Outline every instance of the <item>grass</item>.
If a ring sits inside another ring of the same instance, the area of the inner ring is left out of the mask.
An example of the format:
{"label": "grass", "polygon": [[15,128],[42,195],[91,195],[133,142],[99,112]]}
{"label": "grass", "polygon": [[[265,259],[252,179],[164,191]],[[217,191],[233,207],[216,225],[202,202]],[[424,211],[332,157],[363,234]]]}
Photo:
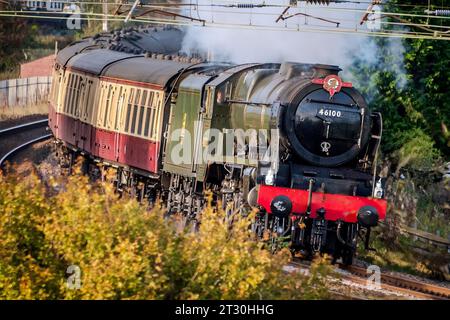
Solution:
{"label": "grass", "polygon": [[[446,208],[448,211],[448,202],[442,205],[436,204],[431,195],[425,193],[418,197],[417,212],[417,228],[435,234],[444,238],[448,238],[450,235],[450,216],[444,212]],[[447,182],[447,186],[443,186],[446,188],[450,187]]]}
{"label": "grass", "polygon": [[43,102],[38,104],[26,106],[18,106],[7,108],[9,107],[0,108],[0,121],[15,119],[26,116],[33,115],[43,115],[48,114],[48,107],[47,103]]}
{"label": "grass", "polygon": [[[415,242],[409,237],[404,235],[400,235],[395,243],[388,244],[382,237],[380,233],[374,233],[371,243],[371,247],[377,251],[366,251],[362,248],[358,248],[358,258],[369,263],[376,265],[386,270],[394,271],[432,278],[439,277],[439,273],[437,269],[444,263],[445,259],[443,251],[439,255],[436,249],[424,247],[424,245],[419,245],[419,242]],[[428,256],[420,254],[413,249],[421,247],[425,251],[436,251],[434,256]]]}
{"label": "grass", "polygon": [[11,79],[15,79],[20,77],[20,67],[18,67],[13,70],[3,71],[5,72],[0,72],[0,81],[5,80]]}
{"label": "grass", "polygon": [[391,247],[386,246],[386,243],[378,235],[373,237],[371,245],[376,251],[362,251],[358,252],[358,258],[383,268],[389,269],[394,271],[411,273],[414,274],[423,274],[423,268],[418,266],[418,260],[410,250],[408,250],[408,239],[405,238],[399,239],[399,244]]}
{"label": "grass", "polygon": [[358,257],[362,260],[379,266],[387,270],[410,273],[427,277],[441,277],[440,267],[448,262],[448,254],[444,248],[434,246],[419,239],[399,233],[396,229],[403,224],[441,237],[445,239],[450,235],[450,221],[448,199],[449,181],[438,181],[431,177],[417,178],[410,178],[394,181],[395,186],[390,192],[387,199],[390,204],[386,222],[390,227],[380,227],[373,230],[371,245],[377,251],[370,251],[358,250]]}

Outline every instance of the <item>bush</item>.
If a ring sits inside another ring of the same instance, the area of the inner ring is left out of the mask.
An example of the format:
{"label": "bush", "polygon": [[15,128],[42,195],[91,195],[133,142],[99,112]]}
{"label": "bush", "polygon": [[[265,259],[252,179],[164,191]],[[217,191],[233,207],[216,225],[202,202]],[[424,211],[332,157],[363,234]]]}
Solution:
{"label": "bush", "polygon": [[398,140],[399,146],[399,150],[395,153],[398,163],[397,174],[401,168],[406,167],[417,170],[431,170],[437,163],[440,157],[440,153],[434,146],[434,142],[432,138],[421,130],[416,128],[405,132],[399,136]]}
{"label": "bush", "polygon": [[[198,231],[194,233],[186,228],[181,228],[177,218],[165,219],[162,208],[156,207],[150,210],[127,197],[119,197],[108,183],[88,184],[88,178],[76,174],[63,181],[50,180],[51,187],[45,188],[40,180],[33,175],[26,181],[20,181],[14,176],[0,177],[0,297],[8,299],[240,299],[325,298],[329,295],[324,282],[329,265],[319,261],[312,269],[309,277],[298,273],[287,274],[282,268],[289,262],[290,255],[286,250],[272,255],[254,240],[249,228],[253,216],[228,218],[223,211],[208,207],[202,214]],[[81,272],[79,289],[70,289],[67,284],[68,277],[74,276],[66,273],[67,268],[74,264]]]}
{"label": "bush", "polygon": [[37,179],[33,178],[26,182],[20,182],[16,177],[4,178],[0,175],[0,299],[31,299],[35,298],[44,299],[53,299],[59,296],[59,280],[64,274],[60,272],[61,266],[53,250],[50,248],[43,229],[47,215],[51,213],[51,204],[46,201],[43,187]]}

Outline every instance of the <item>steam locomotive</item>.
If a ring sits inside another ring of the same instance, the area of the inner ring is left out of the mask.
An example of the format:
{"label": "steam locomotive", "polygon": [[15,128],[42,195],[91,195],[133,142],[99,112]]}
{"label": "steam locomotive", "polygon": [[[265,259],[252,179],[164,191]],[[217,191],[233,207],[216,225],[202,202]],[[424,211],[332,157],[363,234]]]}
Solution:
{"label": "steam locomotive", "polygon": [[252,228],[257,235],[275,247],[287,241],[294,254],[311,256],[317,252],[331,254],[336,262],[340,258],[344,264],[351,264],[359,237],[369,244],[370,230],[386,215],[386,202],[383,198],[383,181],[377,176],[376,161],[382,133],[381,114],[371,113],[363,97],[350,83],[341,80],[338,66],[287,62],[283,63],[255,63],[239,65],[210,62],[177,54],[183,34],[180,30],[171,28],[131,29],[100,35],[75,43],[60,51],[55,62],[49,112],[49,126],[53,132],[61,159],[70,166],[76,156],[84,155],[84,167],[89,171],[96,170],[98,162],[115,169],[115,183],[119,192],[130,192],[142,201],[163,200],[169,212],[183,214],[186,218],[194,220],[205,204],[205,192],[211,192],[230,213],[244,213],[254,208],[259,210]]}

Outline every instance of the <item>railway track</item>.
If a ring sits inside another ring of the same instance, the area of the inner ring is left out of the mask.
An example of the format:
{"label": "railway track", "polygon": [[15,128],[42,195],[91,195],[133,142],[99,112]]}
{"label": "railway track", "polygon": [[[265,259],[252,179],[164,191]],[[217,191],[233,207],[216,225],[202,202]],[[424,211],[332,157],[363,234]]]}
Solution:
{"label": "railway track", "polygon": [[[0,168],[2,168],[6,161],[11,159],[16,153],[33,144],[50,138],[53,135],[47,133],[46,129],[48,122],[46,118],[41,120],[35,121],[0,130]],[[424,282],[384,273],[381,273],[381,288],[391,291],[399,292],[423,299],[435,299],[450,300],[450,289]],[[364,285],[367,283],[368,274],[365,268],[354,266],[346,266],[348,267],[339,266],[340,269],[347,271],[347,274],[341,274],[342,278]],[[404,228],[405,232],[407,233],[448,247],[450,243],[446,240],[433,235],[408,228]],[[295,267],[309,268],[309,264],[299,260],[295,260],[290,264]]]}
{"label": "railway track", "polygon": [[48,122],[47,118],[11,127],[0,130],[0,168],[18,152],[33,144],[50,138],[53,134],[48,134],[46,130]]}
{"label": "railway track", "polygon": [[[450,300],[450,289],[432,284],[426,282],[395,275],[385,273],[381,272],[381,286],[389,290],[395,290],[421,298],[429,299]],[[353,266],[340,266],[340,268],[349,272],[353,275],[363,278],[365,282],[368,276],[366,268],[352,265]]]}
{"label": "railway track", "polygon": [[[400,276],[396,276],[382,272],[380,276],[380,283],[381,289],[387,290],[393,292],[398,292],[412,296],[420,299],[443,300],[450,300],[450,289],[425,282]],[[336,269],[342,278],[362,285],[367,285],[367,279],[372,273],[368,274],[366,268],[352,265],[353,266],[346,266],[338,265]],[[289,264],[294,267],[309,268],[310,264],[304,261],[297,259],[295,259]],[[342,273],[342,271],[347,271],[347,273]]]}

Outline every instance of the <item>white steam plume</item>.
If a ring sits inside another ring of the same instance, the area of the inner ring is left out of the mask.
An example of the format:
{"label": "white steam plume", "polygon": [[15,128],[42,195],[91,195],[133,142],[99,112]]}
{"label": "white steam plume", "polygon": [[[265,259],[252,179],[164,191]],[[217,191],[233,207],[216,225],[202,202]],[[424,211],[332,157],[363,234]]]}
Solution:
{"label": "white steam plume", "polygon": [[[184,0],[184,3],[198,4],[198,11],[195,6],[185,10],[185,14],[211,22],[220,27],[205,27],[193,26],[189,27],[183,43],[183,51],[187,53],[199,53],[206,54],[214,60],[238,63],[255,62],[277,62],[290,61],[312,63],[333,64],[338,65],[345,70],[350,65],[354,62],[354,56],[358,57],[370,65],[378,62],[377,56],[380,54],[371,37],[362,35],[314,32],[259,30],[247,28],[230,28],[230,25],[279,27],[284,26],[292,28],[336,28],[332,23],[299,15],[278,23],[274,22],[284,9],[283,7],[269,7],[246,9],[234,7],[228,7],[210,6],[220,4],[227,5],[240,3],[263,4],[270,5],[274,4],[287,6],[290,1],[258,0],[233,2],[225,0],[204,0],[192,1]],[[300,8],[292,8],[287,12],[291,14],[301,12],[314,16],[340,22],[339,29],[357,28],[361,29],[359,22],[364,13],[351,11],[353,9],[367,9],[367,4],[344,3],[325,5],[317,5],[307,4],[298,1]],[[402,57],[403,47],[400,39],[393,39],[389,41],[397,56]],[[397,61],[396,72],[402,74],[403,66],[403,61]],[[328,10],[339,8],[350,10]]]}

